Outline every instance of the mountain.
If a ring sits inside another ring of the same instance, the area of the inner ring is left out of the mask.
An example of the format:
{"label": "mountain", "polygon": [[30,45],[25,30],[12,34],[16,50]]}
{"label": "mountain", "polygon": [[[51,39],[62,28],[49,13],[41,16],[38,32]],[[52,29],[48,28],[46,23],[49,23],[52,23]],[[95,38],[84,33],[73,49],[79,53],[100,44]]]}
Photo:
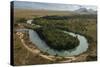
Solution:
{"label": "mountain", "polygon": [[96,14],[98,12],[92,9],[82,8],[80,8],[74,11],[77,13],[82,14]]}
{"label": "mountain", "polygon": [[80,8],[74,11],[78,12],[87,12],[89,11],[85,8]]}
{"label": "mountain", "polygon": [[89,12],[93,14],[97,14],[97,11],[92,9],[88,9]]}

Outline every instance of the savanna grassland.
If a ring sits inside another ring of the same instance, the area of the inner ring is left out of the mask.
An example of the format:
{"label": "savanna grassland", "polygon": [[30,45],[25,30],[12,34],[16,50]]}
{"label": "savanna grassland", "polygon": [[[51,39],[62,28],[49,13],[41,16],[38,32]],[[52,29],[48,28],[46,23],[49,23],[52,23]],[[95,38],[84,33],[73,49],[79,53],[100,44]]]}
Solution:
{"label": "savanna grassland", "polygon": [[[42,10],[38,10],[24,9],[14,9],[14,18],[18,18],[19,20],[21,18],[32,19],[32,18],[40,16],[41,18],[41,16],[52,15],[73,15],[74,13],[67,11],[68,12],[64,11],[52,11]],[[15,20],[16,20],[17,19],[15,19]]]}
{"label": "savanna grassland", "polygon": [[[63,30],[64,30],[79,34],[85,36],[87,38],[89,45],[89,47],[86,52],[83,53],[79,55],[72,57],[76,57],[74,58],[76,59],[69,62],[87,61],[93,61],[97,60],[97,15],[95,14],[77,14],[73,12],[65,11],[53,11],[39,10],[35,10],[19,9],[15,9],[14,12],[14,30],[16,29],[25,28],[29,28],[36,30],[39,35],[40,35],[41,39],[45,40],[48,44],[50,47],[54,47],[54,49],[59,49],[57,50],[65,49],[65,50],[70,48],[72,46],[75,47],[78,45],[79,41],[78,42],[77,37],[73,37],[67,34],[67,35],[61,32],[58,31]],[[54,61],[51,61],[41,57],[42,56],[35,55],[24,47],[26,46],[23,46],[21,41],[16,33],[15,32],[13,33],[14,39],[14,64],[17,65],[35,64],[40,64],[51,63],[55,63],[59,62],[55,55]],[[36,25],[40,25],[42,27],[37,29],[32,26],[34,25],[30,25],[26,24],[26,20],[29,20],[27,19],[31,19],[35,20],[32,22]],[[63,58],[60,59],[60,61],[64,60],[65,61],[69,60],[67,57],[67,59],[63,57]],[[70,47],[69,48],[65,48],[66,44],[69,44],[67,43],[72,44],[66,47]],[[31,47],[35,46],[36,45],[31,45]],[[28,45],[32,43],[26,43]],[[62,44],[64,46],[61,46]],[[26,42],[29,40],[25,41]],[[59,45],[60,43],[61,45]],[[74,46],[73,45],[74,43]],[[61,47],[63,48],[60,48]]]}
{"label": "savanna grassland", "polygon": [[[23,45],[19,37],[19,36],[14,33],[14,63],[15,67],[17,65],[25,65],[38,64],[42,64],[46,63],[44,64],[48,63],[52,63],[52,62],[37,55],[29,51],[24,47],[26,46],[23,46]],[[29,45],[29,44],[28,43],[28,45]]]}

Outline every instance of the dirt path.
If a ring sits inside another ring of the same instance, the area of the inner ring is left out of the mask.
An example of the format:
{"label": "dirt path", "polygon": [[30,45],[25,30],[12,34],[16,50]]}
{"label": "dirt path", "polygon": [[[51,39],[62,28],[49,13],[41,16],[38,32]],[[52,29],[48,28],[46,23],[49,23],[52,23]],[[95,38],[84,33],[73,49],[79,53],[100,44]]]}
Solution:
{"label": "dirt path", "polygon": [[28,47],[25,43],[23,38],[24,34],[20,32],[15,33],[18,35],[21,41],[23,46],[29,51],[36,55],[38,55],[43,58],[51,61],[56,61],[54,59],[50,58],[47,56],[40,53],[40,50],[36,49],[34,49],[34,50]]}
{"label": "dirt path", "polygon": [[[57,57],[53,56],[51,56],[45,55],[40,52],[40,50],[36,49],[37,48],[32,49],[26,45],[24,39],[23,40],[24,34],[21,32],[17,32],[16,34],[18,35],[21,41],[23,46],[29,51],[31,52],[35,55],[37,55],[41,57],[50,61],[56,61],[57,60]],[[61,61],[57,61],[57,62],[61,62],[64,63],[62,62],[66,63],[65,62],[67,63],[72,62],[78,60],[82,60],[82,57],[84,58],[84,56],[80,56],[81,57],[64,57],[64,58],[63,62],[61,59]],[[60,58],[62,58],[61,56]]]}

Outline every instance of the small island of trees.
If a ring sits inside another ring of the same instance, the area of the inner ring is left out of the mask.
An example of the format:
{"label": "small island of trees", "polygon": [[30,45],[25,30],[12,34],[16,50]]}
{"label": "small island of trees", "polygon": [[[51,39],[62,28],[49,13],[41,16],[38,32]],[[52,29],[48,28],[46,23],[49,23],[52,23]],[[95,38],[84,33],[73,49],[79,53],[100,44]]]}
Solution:
{"label": "small island of trees", "polygon": [[46,41],[47,45],[52,48],[58,50],[67,50],[72,49],[78,46],[79,45],[79,41],[77,37],[74,37],[68,34],[69,33],[65,33],[61,30],[57,29],[54,29],[50,28],[52,29],[48,28],[42,28],[44,29],[37,30],[37,32],[44,41]]}
{"label": "small island of trees", "polygon": [[90,35],[88,35],[86,34],[88,29],[87,26],[91,19],[92,20],[94,18],[96,18],[96,15],[80,15],[64,16],[58,16],[52,15],[54,16],[46,16],[35,18],[34,19],[34,24],[42,26],[41,27],[41,29],[36,29],[36,31],[39,35],[47,44],[49,46],[52,48],[59,50],[69,50],[74,48],[78,46],[79,45],[79,41],[77,37],[74,37],[66,33],[62,32],[63,31],[67,31],[80,34],[80,35],[84,35],[88,40],[88,42],[92,42]]}

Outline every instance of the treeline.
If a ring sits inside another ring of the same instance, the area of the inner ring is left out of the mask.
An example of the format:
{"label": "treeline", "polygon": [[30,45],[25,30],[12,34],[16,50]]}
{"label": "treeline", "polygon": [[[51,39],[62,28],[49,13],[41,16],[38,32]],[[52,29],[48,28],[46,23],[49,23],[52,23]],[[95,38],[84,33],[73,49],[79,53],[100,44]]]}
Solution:
{"label": "treeline", "polygon": [[[76,19],[76,18],[82,18],[82,19],[90,18],[91,19],[97,18],[97,15],[93,15],[93,14],[83,14],[83,15],[78,14],[78,15],[72,15],[72,16],[57,16],[57,15],[53,15],[53,16],[43,16],[43,17],[40,17],[38,19],[44,18],[43,19],[48,19],[48,20],[64,20],[64,19]],[[37,18],[36,19],[37,19]]]}

